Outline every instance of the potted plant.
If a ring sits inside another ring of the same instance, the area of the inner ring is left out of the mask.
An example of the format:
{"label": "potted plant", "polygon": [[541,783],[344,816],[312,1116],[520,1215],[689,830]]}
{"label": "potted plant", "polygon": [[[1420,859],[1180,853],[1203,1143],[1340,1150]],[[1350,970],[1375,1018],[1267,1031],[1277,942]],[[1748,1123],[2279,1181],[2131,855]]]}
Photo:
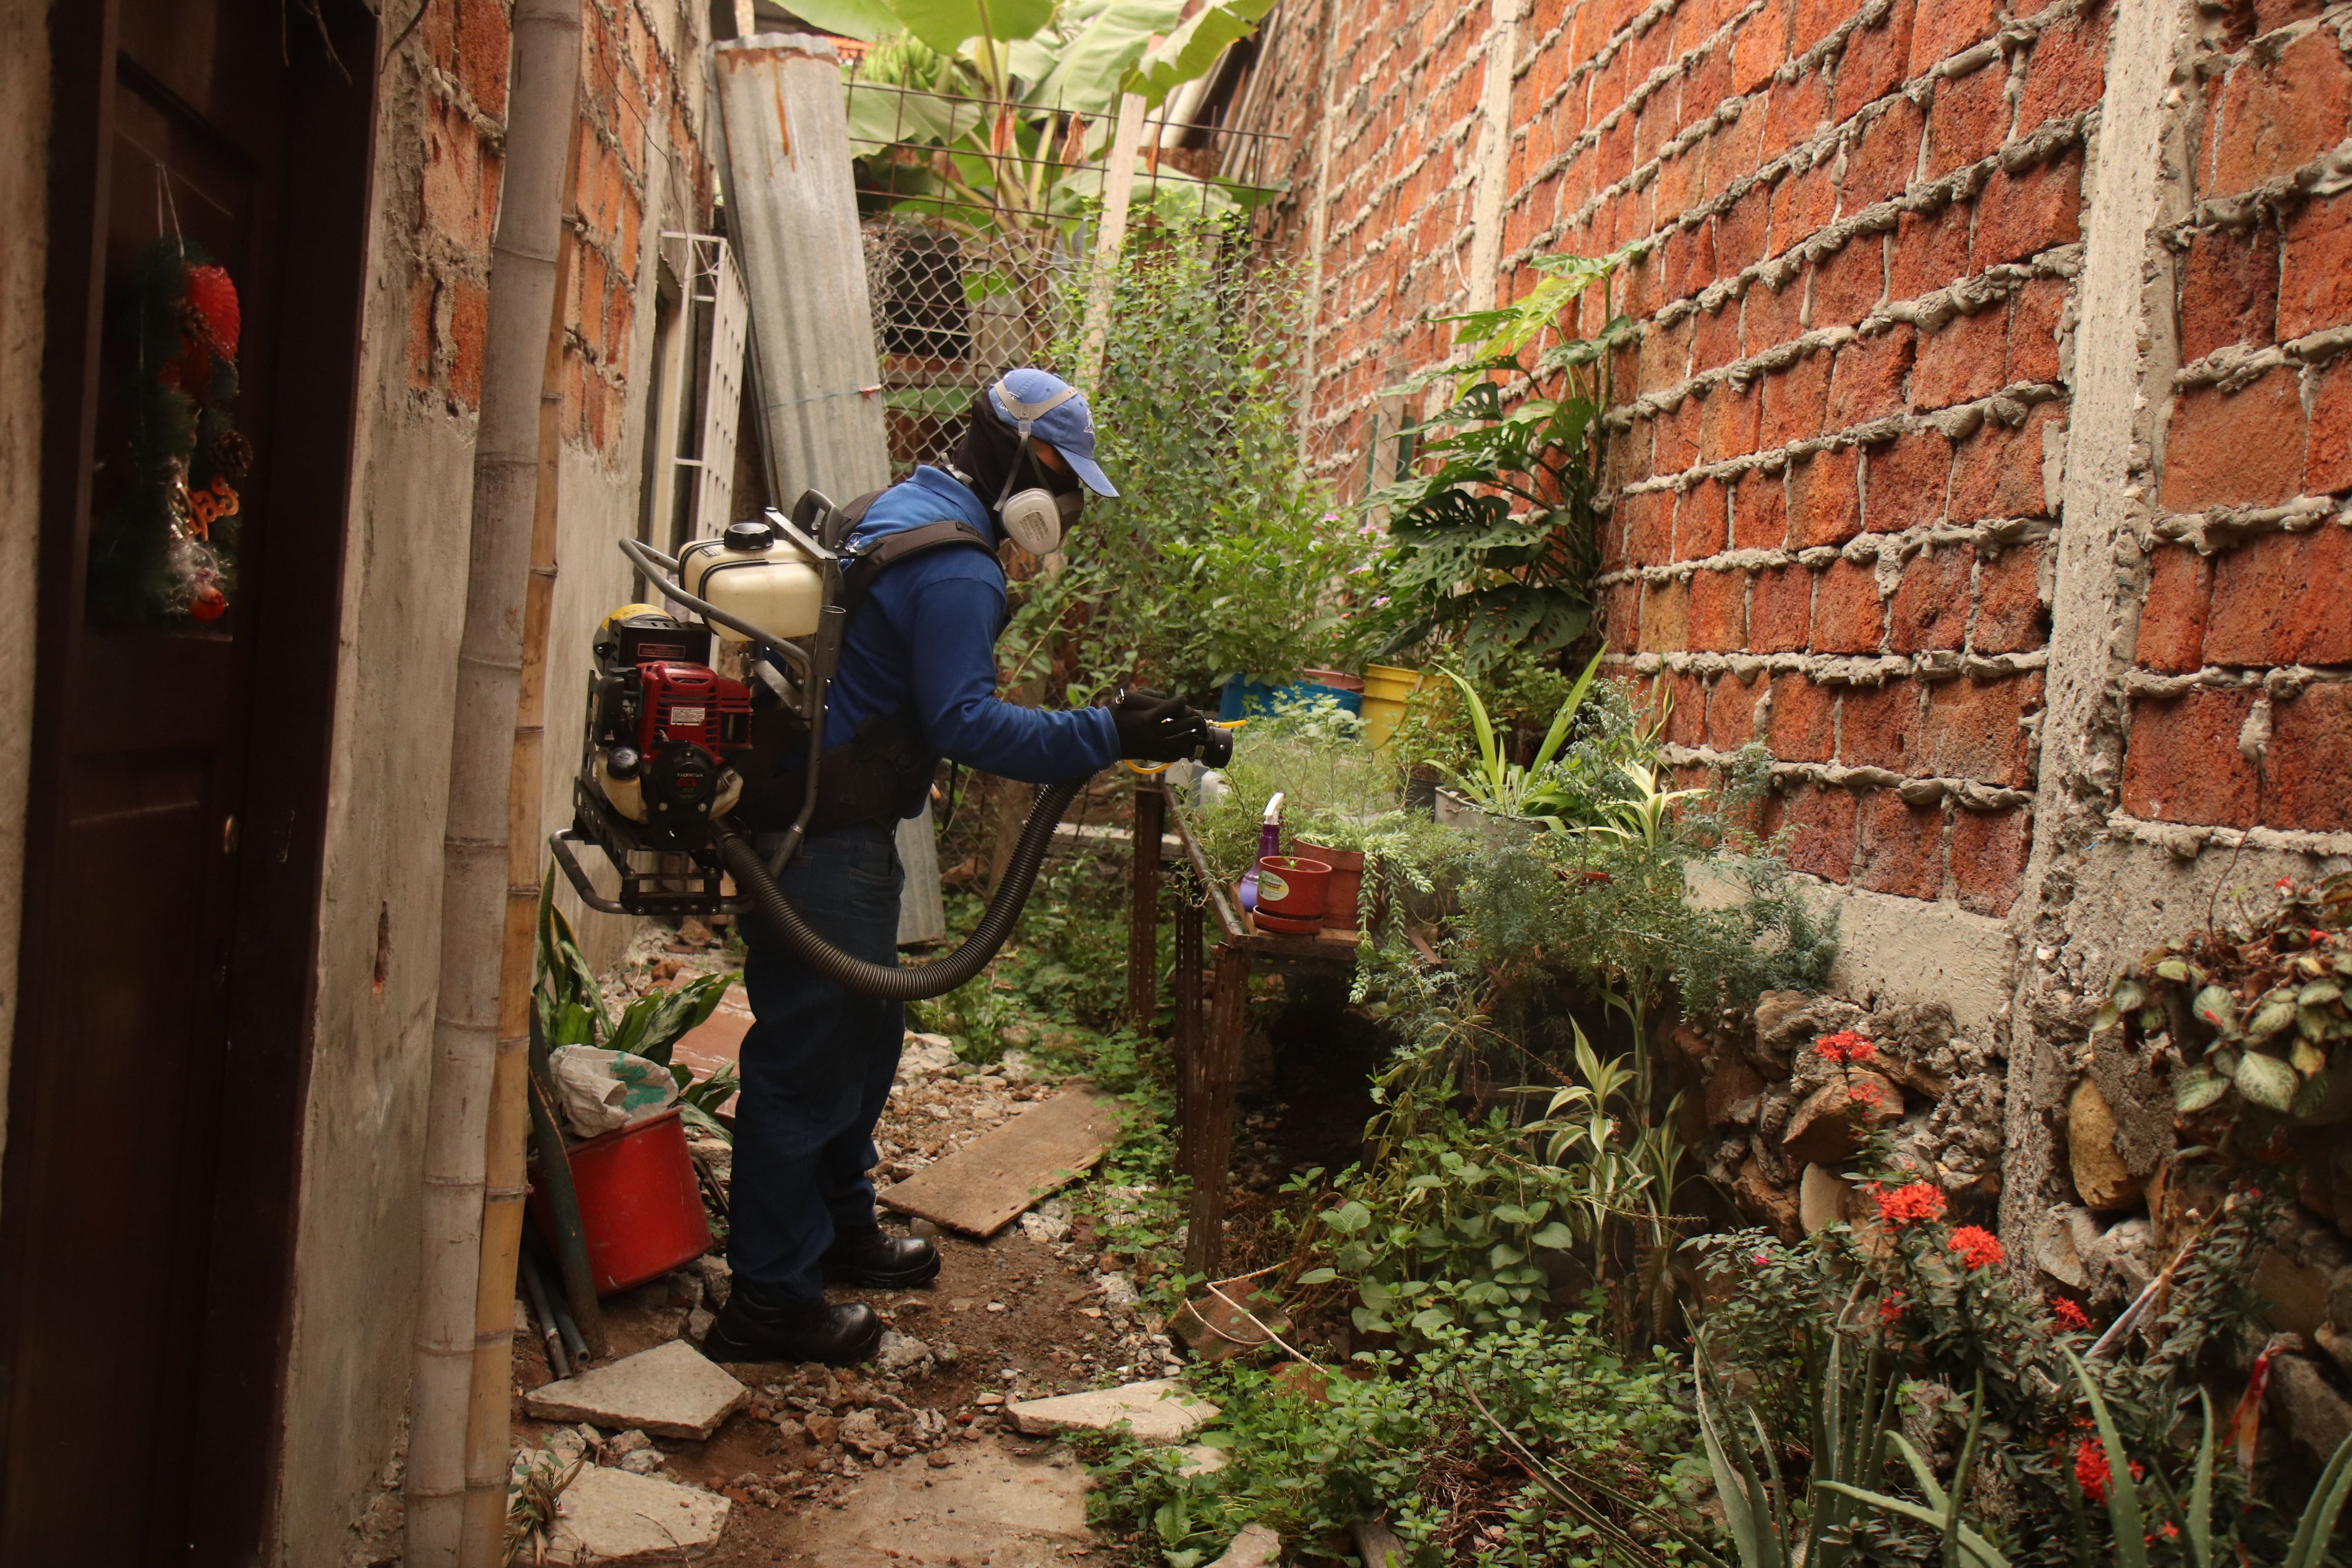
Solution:
{"label": "potted plant", "polygon": [[1352,932],[1359,929],[1359,906],[1368,835],[1362,820],[1326,808],[1313,813],[1294,837],[1293,850],[1297,854],[1331,866],[1323,922],[1326,930]]}

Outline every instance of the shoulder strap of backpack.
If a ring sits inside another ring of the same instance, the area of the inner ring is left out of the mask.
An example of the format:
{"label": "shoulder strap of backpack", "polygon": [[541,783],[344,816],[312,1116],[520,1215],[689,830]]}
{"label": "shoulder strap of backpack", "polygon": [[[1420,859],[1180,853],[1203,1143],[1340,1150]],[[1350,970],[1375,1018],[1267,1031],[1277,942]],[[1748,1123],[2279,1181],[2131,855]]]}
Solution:
{"label": "shoulder strap of backpack", "polygon": [[995,558],[995,546],[978,530],[958,519],[942,521],[886,534],[867,548],[856,553],[843,571],[843,609],[853,613],[881,573],[899,562],[929,550],[945,547],[965,547],[980,549]]}
{"label": "shoulder strap of backpack", "polygon": [[863,520],[870,507],[886,490],[877,489],[856,498],[845,505],[830,512],[823,524],[820,542],[828,549],[837,550]]}

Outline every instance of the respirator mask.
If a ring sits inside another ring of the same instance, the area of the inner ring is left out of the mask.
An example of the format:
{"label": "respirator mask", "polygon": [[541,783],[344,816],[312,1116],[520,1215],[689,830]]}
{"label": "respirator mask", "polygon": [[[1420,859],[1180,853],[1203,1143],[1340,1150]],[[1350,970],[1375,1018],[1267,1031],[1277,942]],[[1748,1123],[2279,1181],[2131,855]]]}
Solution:
{"label": "respirator mask", "polygon": [[[1083,505],[1083,493],[1073,477],[1070,489],[1060,494],[1049,487],[1051,476],[1036,459],[1031,446],[1033,424],[1048,411],[1077,395],[1077,388],[1067,388],[1042,404],[1024,404],[1014,399],[1002,379],[992,390],[992,396],[1013,415],[1019,439],[1018,451],[994,504],[1005,535],[1028,553],[1041,557],[1059,550],[1067,527],[1078,518]],[[1015,490],[1025,464],[1038,468],[1040,483]]]}

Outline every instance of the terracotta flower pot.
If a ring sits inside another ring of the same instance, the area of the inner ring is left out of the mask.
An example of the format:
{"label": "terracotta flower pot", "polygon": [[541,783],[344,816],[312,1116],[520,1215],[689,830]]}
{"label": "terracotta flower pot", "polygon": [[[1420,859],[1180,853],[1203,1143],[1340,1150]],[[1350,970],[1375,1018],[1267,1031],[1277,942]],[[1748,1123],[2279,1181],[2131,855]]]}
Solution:
{"label": "terracotta flower pot", "polygon": [[1324,861],[1283,856],[1261,857],[1255,914],[1260,924],[1269,930],[1292,934],[1311,934],[1322,926],[1332,868]]}
{"label": "terracotta flower pot", "polygon": [[1364,853],[1323,847],[1303,837],[1294,841],[1293,849],[1301,857],[1328,864],[1331,868],[1322,924],[1325,929],[1351,932],[1359,929],[1359,901],[1364,862]]}

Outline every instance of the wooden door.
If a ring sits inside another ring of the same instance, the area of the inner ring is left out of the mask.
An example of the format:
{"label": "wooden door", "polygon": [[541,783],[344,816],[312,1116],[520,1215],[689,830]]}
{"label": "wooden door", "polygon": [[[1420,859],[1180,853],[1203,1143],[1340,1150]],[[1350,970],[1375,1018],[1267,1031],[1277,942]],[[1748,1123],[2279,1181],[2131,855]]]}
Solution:
{"label": "wooden door", "polygon": [[373,23],[355,0],[327,0],[320,23],[282,0],[59,0],[51,17],[56,54],[36,712],[25,913],[0,1238],[0,1563],[92,1564],[259,1561],[275,1510],[274,1479],[341,551],[347,498],[373,84]]}

